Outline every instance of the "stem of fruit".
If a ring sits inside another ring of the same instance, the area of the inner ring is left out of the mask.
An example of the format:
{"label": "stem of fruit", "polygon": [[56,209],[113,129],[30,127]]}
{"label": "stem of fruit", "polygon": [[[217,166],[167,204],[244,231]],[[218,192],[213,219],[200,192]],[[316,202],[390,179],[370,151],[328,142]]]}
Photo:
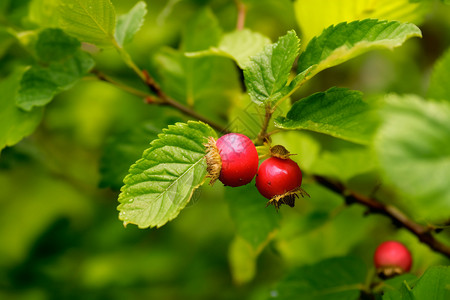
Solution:
{"label": "stem of fruit", "polygon": [[273,111],[270,105],[266,105],[265,110],[265,115],[261,129],[256,138],[254,141],[255,145],[262,145],[265,139],[269,136],[267,132],[267,131],[271,117],[272,117]]}
{"label": "stem of fruit", "polygon": [[240,0],[235,0],[235,1],[237,8],[237,19],[236,28],[237,30],[241,30],[244,29],[245,25],[245,21],[247,9],[246,5]]}
{"label": "stem of fruit", "polygon": [[349,190],[345,188],[345,186],[338,182],[334,182],[323,177],[319,176],[315,176],[315,180],[320,184],[337,193],[343,196],[347,203],[357,203],[368,207],[371,213],[381,214],[391,219],[394,224],[405,228],[413,234],[423,243],[427,245],[433,250],[442,254],[449,258],[450,258],[450,246],[443,244],[431,234],[429,227],[418,224],[413,221],[396,207],[382,203],[376,200]]}

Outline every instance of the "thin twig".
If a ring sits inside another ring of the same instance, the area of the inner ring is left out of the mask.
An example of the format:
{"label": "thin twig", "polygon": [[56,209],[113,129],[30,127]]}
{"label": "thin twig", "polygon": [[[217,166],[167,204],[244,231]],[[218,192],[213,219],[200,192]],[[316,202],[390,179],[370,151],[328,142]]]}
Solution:
{"label": "thin twig", "polygon": [[428,245],[432,249],[450,258],[450,246],[444,244],[437,240],[432,234],[429,227],[418,224],[413,221],[396,207],[382,203],[376,200],[352,191],[347,190],[341,183],[331,181],[321,176],[314,176],[317,182],[331,190],[343,196],[348,204],[357,203],[368,207],[371,213],[381,214],[386,216],[392,220],[394,224],[398,225],[406,229],[416,236],[423,243]]}
{"label": "thin twig", "polygon": [[230,132],[229,130],[219,124],[207,119],[207,118],[188,107],[178,102],[171,98],[166,94],[164,92],[160,87],[158,83],[149,75],[147,71],[144,70],[143,73],[145,77],[145,83],[153,93],[155,93],[159,99],[163,101],[163,103],[167,104],[179,110],[185,114],[190,116],[210,125],[212,127],[221,133],[225,134]]}
{"label": "thin twig", "polygon": [[237,30],[241,30],[244,29],[245,25],[245,21],[246,17],[247,9],[246,5],[240,0],[235,0],[235,1],[237,8],[237,17],[236,28]]}
{"label": "thin twig", "polygon": [[106,82],[110,83],[119,88],[127,92],[137,96],[141,98],[146,98],[152,95],[149,94],[134,88],[115,80],[103,73],[95,69],[90,72],[93,74],[99,79]]}

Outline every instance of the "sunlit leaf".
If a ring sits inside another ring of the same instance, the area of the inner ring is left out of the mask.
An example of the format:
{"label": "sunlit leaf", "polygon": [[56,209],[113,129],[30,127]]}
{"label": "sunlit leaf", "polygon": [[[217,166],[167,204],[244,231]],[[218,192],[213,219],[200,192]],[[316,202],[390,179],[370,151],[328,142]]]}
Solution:
{"label": "sunlit leaf", "polygon": [[265,46],[271,43],[269,38],[257,32],[254,32],[249,29],[245,29],[241,30],[237,30],[223,35],[218,45],[202,51],[184,53],[187,57],[199,57],[212,55],[228,57],[236,61],[240,68],[243,70],[250,60],[250,58],[263,50]]}
{"label": "sunlit leaf", "polygon": [[121,46],[127,43],[131,42],[131,41],[136,33],[143,25],[145,16],[147,13],[146,2],[140,1],[126,14],[118,17],[116,26],[115,31],[115,36],[117,43]]}
{"label": "sunlit leaf", "polygon": [[408,197],[404,197],[415,216],[434,220],[442,218],[447,219],[450,208],[450,191],[448,187],[448,178],[450,178],[450,105],[446,102],[427,102],[415,96],[409,96],[401,97],[392,95],[387,100],[388,104],[383,111],[383,123],[375,140],[375,147],[381,167],[387,180],[393,184]]}
{"label": "sunlit leaf", "polygon": [[323,133],[357,143],[366,144],[370,142],[378,124],[372,109],[369,104],[363,101],[361,92],[336,87],[324,92],[317,93],[296,102],[292,107],[285,117],[279,117],[276,122],[277,127],[285,129],[304,129]]}
{"label": "sunlit leaf", "polygon": [[58,8],[60,0],[30,0],[30,6],[28,12],[30,21],[40,26],[45,27],[57,27],[59,24],[59,17]]}
{"label": "sunlit leaf", "polygon": [[430,6],[423,3],[412,3],[415,1],[405,0],[341,0],[337,1],[323,0],[312,1],[304,0],[296,0],[294,6],[296,17],[302,32],[302,38],[305,46],[314,36],[318,36],[323,30],[331,25],[343,22],[348,22],[370,18],[385,20],[394,20],[402,22],[410,22],[418,24],[429,10]]}
{"label": "sunlit leaf", "polygon": [[65,30],[68,33],[76,37],[83,42],[91,43],[100,46],[105,46],[112,45],[112,41],[114,40],[115,21],[115,10],[110,0],[60,0],[60,4],[59,8],[60,18],[59,20],[61,28]]}
{"label": "sunlit leaf", "polygon": [[230,265],[231,273],[233,280],[236,284],[241,284],[246,283],[252,280],[256,273],[256,263],[259,252],[252,247],[249,242],[237,235],[231,243],[228,256]]}
{"label": "sunlit leaf", "polygon": [[289,31],[286,35],[281,37],[276,43],[266,46],[261,53],[251,58],[244,71],[245,83],[249,94],[253,102],[259,105],[269,104],[283,98],[286,94],[283,89],[287,84],[292,66],[299,50],[299,39],[294,31]]}
{"label": "sunlit leaf", "polygon": [[203,181],[206,174],[205,149],[203,145],[209,136],[216,136],[215,132],[205,123],[191,121],[187,123],[179,123],[170,126],[159,135],[157,139],[152,141],[149,148],[144,152],[143,157],[130,167],[129,173],[125,178],[119,199],[121,203],[118,208],[120,212],[119,217],[125,224],[129,223],[136,224],[139,228],[160,227],[176,217],[189,201],[193,192]]}

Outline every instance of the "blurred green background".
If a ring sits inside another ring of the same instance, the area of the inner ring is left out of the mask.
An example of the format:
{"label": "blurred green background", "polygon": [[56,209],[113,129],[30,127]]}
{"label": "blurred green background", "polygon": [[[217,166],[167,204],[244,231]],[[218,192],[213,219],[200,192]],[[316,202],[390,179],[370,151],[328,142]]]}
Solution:
{"label": "blurred green background", "polygon": [[[178,218],[159,229],[140,230],[131,224],[125,229],[118,219],[117,194],[126,171],[163,127],[187,118],[170,108],[145,105],[142,100],[103,82],[87,77],[69,91],[61,93],[46,107],[43,120],[35,133],[15,146],[2,150],[0,161],[0,299],[263,299],[270,288],[289,269],[337,255],[353,254],[362,258],[369,266],[375,246],[385,238],[396,238],[409,244],[415,258],[413,272],[419,274],[432,264],[448,264],[448,260],[432,252],[404,230],[397,230],[386,218],[379,216],[364,217],[364,208],[353,206],[345,209],[341,199],[323,188],[305,181],[305,189],[313,196],[310,201],[302,201],[293,209],[282,208],[279,214],[273,213],[280,226],[277,238],[269,243],[258,259],[255,279],[246,284],[237,284],[230,271],[229,250],[237,230],[230,216],[229,202],[236,198],[230,192],[259,198],[253,187],[227,191],[220,185],[202,187]],[[414,39],[392,52],[384,51],[371,52],[338,67],[324,71],[293,96],[293,100],[336,85],[364,91],[367,98],[390,92],[426,95],[429,75],[435,62],[450,45],[450,7],[436,1],[429,1],[430,7],[424,13],[420,24],[424,39]],[[226,33],[236,28],[236,2],[224,0],[147,0],[148,12],[144,26],[127,48],[137,64],[159,78],[161,69],[157,58],[164,47],[179,48],[186,22],[207,6]],[[285,144],[291,152],[301,153],[298,158],[307,167],[316,163],[315,170],[323,168],[325,173],[339,175],[357,190],[370,190],[372,186],[363,186],[373,178],[371,163],[366,164],[366,155],[355,145],[315,134],[290,132],[276,136],[276,142]],[[293,28],[302,36],[291,1],[285,0],[246,1],[248,8],[246,27],[266,35],[273,41]],[[30,0],[0,0],[0,26],[8,26],[20,31],[34,28],[29,16]],[[0,77],[5,78],[17,65],[25,65],[33,59],[18,42],[2,36],[0,30]],[[98,69],[120,80],[142,88],[114,50],[105,50],[95,55]],[[224,111],[215,101],[201,108],[224,124],[231,121],[216,111]],[[112,0],[118,14],[126,13],[137,1]],[[233,101],[239,101],[242,87],[231,80]],[[320,165],[316,162],[319,152],[324,162]],[[289,142],[300,136],[304,143]]]}

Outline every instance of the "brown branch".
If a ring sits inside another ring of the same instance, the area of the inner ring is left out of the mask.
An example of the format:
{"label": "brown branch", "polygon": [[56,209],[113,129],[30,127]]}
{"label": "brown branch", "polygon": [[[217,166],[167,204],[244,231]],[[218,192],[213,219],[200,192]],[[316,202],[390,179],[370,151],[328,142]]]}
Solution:
{"label": "brown branch", "polygon": [[450,258],[450,246],[444,244],[439,241],[433,236],[429,227],[418,224],[411,220],[402,212],[392,205],[388,205],[366,196],[346,189],[345,186],[340,183],[331,181],[321,176],[315,176],[315,180],[320,184],[337,193],[343,196],[345,200],[348,204],[357,203],[368,207],[371,213],[374,213],[384,215],[391,219],[393,223],[406,229],[416,236],[423,243],[428,245],[432,249]]}
{"label": "brown branch", "polygon": [[115,80],[100,71],[94,69],[90,72],[95,75],[99,80],[110,83],[119,88],[127,92],[137,96],[141,98],[146,98],[152,95],[149,94],[139,90],[122,83]]}
{"label": "brown branch", "polygon": [[201,121],[208,124],[216,130],[222,133],[229,133],[229,130],[222,126],[210,120],[199,114],[195,111],[174,100],[166,95],[159,86],[147,72],[143,71],[145,82],[145,84],[149,87],[150,91],[157,95],[155,97],[152,95],[133,88],[125,84],[121,83],[117,81],[97,70],[94,70],[90,72],[95,75],[99,80],[107,82],[112,84],[117,87],[121,89],[137,96],[141,98],[145,99],[145,103],[149,104],[168,105],[173,107],[185,114]]}
{"label": "brown branch", "polygon": [[149,88],[152,92],[156,94],[158,98],[162,100],[164,104],[169,105],[179,110],[185,114],[190,116],[210,125],[212,127],[221,133],[225,134],[230,132],[229,130],[222,126],[212,121],[207,119],[203,116],[190,108],[178,102],[166,95],[160,87],[149,74],[146,70],[143,71],[145,78],[145,83]]}

